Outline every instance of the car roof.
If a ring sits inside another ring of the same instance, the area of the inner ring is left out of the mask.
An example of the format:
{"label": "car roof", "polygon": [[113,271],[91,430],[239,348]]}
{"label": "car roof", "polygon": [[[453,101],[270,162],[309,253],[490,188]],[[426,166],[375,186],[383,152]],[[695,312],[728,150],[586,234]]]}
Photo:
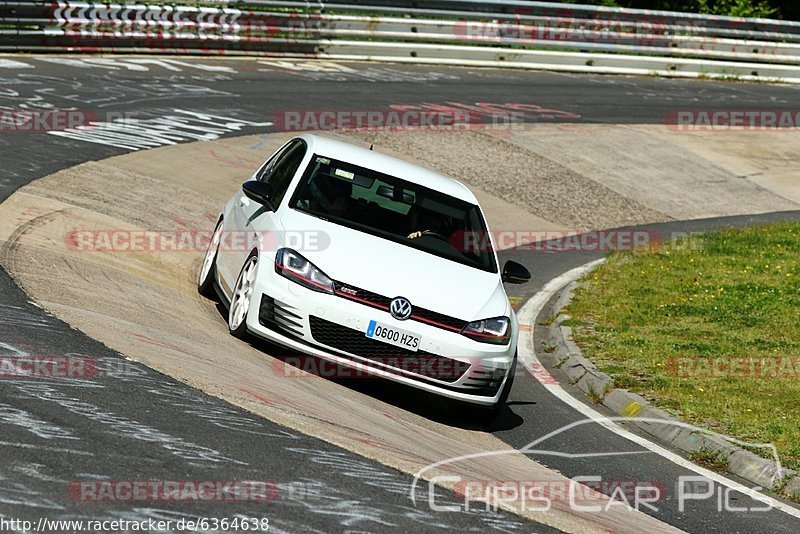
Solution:
{"label": "car roof", "polygon": [[396,177],[449,195],[472,204],[479,204],[473,193],[462,183],[419,166],[393,157],[346,142],[315,134],[304,134],[297,137],[307,141],[311,153],[343,161]]}

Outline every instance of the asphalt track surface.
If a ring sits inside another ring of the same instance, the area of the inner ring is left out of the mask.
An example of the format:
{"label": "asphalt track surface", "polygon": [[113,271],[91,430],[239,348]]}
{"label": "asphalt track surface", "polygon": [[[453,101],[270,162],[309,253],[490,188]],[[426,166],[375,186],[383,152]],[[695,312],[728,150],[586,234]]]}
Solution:
{"label": "asphalt track surface", "polygon": [[[123,358],[33,306],[5,272],[0,270],[0,349],[3,354],[86,354],[98,359],[102,373],[92,381],[0,381],[0,440],[4,461],[0,467],[0,518],[92,518],[269,517],[271,531],[360,531],[457,529],[466,531],[541,532],[552,530],[507,513],[433,513],[425,503],[413,506],[407,496],[411,477],[261,419]],[[582,76],[502,70],[349,64],[346,69],[324,72],[300,71],[248,60],[189,59],[171,63],[138,63],[133,71],[123,60],[91,61],[12,57],[29,68],[0,64],[0,106],[12,109],[50,105],[153,119],[176,109],[199,111],[256,123],[271,121],[285,110],[386,110],[391,105],[455,102],[525,103],[578,116],[566,122],[659,124],[677,108],[795,109],[798,92],[793,87],[618,77]],[[680,475],[693,474],[652,453],[589,460],[566,456],[533,457],[567,476],[601,475],[607,481],[655,481],[667,487],[667,497],[651,515],[690,532],[797,532],[798,520],[781,512],[719,512],[714,499],[679,512],[673,489]],[[76,503],[67,492],[69,481],[86,479],[267,480],[277,483],[277,498],[271,503]],[[40,133],[8,133],[0,136],[0,201],[27,182],[76,164],[124,153],[128,150]],[[520,447],[583,416],[559,401],[531,379],[517,379],[508,408],[490,431],[514,447]],[[587,253],[534,253],[521,251],[501,254],[530,266],[535,278],[518,293],[528,298],[553,277],[598,257]],[[637,450],[636,446],[594,424],[560,434],[547,444],[553,450],[569,454]],[[800,217],[797,212],[659,225],[662,231],[691,231]],[[423,400],[415,400],[399,387],[361,386],[362,392],[427,414]],[[222,135],[271,132],[273,127],[244,127]],[[760,507],[744,496],[733,493],[731,503],[745,507]],[[455,498],[441,491],[442,502]],[[449,414],[430,414],[447,420]]]}

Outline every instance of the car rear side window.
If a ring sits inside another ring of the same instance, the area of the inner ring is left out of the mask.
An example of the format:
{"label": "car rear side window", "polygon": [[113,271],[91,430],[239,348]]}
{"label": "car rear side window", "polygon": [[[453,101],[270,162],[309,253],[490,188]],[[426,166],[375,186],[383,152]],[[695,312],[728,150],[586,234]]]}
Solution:
{"label": "car rear side window", "polygon": [[257,175],[257,180],[272,184],[272,202],[275,207],[279,206],[289,187],[293,178],[299,167],[306,153],[307,145],[302,139],[294,139],[287,144],[283,149],[267,162]]}

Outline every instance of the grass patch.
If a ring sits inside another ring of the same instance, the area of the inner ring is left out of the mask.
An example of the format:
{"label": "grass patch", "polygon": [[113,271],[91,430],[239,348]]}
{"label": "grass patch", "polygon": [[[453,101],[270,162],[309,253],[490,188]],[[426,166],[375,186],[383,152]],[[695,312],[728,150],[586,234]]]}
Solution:
{"label": "grass patch", "polygon": [[587,396],[592,403],[596,404],[600,404],[605,396],[594,391],[594,390],[590,389],[587,394]]}
{"label": "grass patch", "polygon": [[525,299],[521,297],[517,296],[509,296],[509,301],[512,306],[514,310],[519,310]]}
{"label": "grass patch", "polygon": [[560,324],[560,326],[568,327],[572,328],[578,324],[574,319],[570,318],[568,319],[564,319]]}
{"label": "grass patch", "polygon": [[730,466],[729,460],[719,451],[713,451],[702,447],[700,450],[690,453],[689,458],[695,463],[710,470],[722,473],[726,472]]}
{"label": "grass patch", "polygon": [[549,316],[546,320],[545,320],[539,323],[540,325],[545,326],[549,326],[553,324],[557,319],[558,318],[558,314]]}
{"label": "grass patch", "polygon": [[542,350],[546,353],[551,353],[555,352],[557,346],[552,344],[544,342],[542,346]]}
{"label": "grass patch", "polygon": [[[656,250],[612,255],[606,263],[587,277],[566,312],[572,316],[574,339],[599,368],[614,378],[616,386],[634,390],[686,421],[752,443],[774,443],[786,468],[800,468],[800,344],[800,223],[779,223],[765,226],[707,234],[693,246],[675,242]],[[731,362],[754,361],[753,365],[732,375],[725,370]],[[722,374],[697,373],[721,363]]]}

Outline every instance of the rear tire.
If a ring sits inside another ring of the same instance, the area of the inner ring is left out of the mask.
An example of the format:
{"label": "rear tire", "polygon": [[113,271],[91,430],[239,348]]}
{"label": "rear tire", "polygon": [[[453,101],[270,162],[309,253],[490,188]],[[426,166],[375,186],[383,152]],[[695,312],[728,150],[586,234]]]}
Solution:
{"label": "rear tire", "polygon": [[219,220],[211,239],[202,264],[198,280],[198,292],[203,296],[212,300],[216,300],[217,296],[214,286],[216,275],[216,260],[222,232],[223,221]]}
{"label": "rear tire", "polygon": [[245,338],[247,334],[247,316],[255,284],[258,262],[258,256],[254,252],[245,262],[237,279],[234,289],[229,309],[228,322],[229,333],[234,336],[241,339]]}

